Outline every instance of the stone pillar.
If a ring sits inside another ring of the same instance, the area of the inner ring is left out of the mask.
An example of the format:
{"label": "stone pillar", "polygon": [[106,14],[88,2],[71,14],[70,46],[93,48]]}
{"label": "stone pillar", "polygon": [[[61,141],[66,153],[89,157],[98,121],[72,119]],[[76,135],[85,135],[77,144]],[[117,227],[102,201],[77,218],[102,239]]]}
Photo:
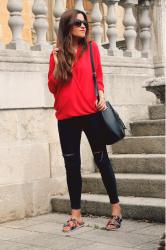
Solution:
{"label": "stone pillar", "polygon": [[22,11],[22,0],[8,0],[7,7],[8,10],[10,14],[10,17],[8,23],[12,33],[12,41],[7,45],[6,46],[7,49],[29,49],[29,45],[24,41],[23,41],[22,37],[22,33],[23,25],[24,25],[21,13]]}
{"label": "stone pillar", "polygon": [[124,8],[124,16],[123,23],[125,27],[124,38],[125,38],[127,50],[125,51],[124,52],[124,56],[130,57],[134,56],[139,57],[140,55],[139,51],[137,51],[135,47],[136,47],[136,38],[137,34],[135,30],[136,22],[136,20],[133,13],[133,9],[134,5],[138,4],[138,0],[122,0],[121,4]]}
{"label": "stone pillar", "polygon": [[81,11],[85,12],[85,10],[83,4],[83,0],[75,0],[75,9],[81,10]]}
{"label": "stone pillar", "polygon": [[102,39],[102,35],[103,31],[101,26],[102,16],[99,6],[99,4],[103,1],[101,0],[90,0],[90,1],[93,5],[91,14],[92,26],[92,36],[94,40],[95,40],[98,45],[99,49],[102,54],[106,54],[106,50],[101,46]]}
{"label": "stone pillar", "polygon": [[152,24],[150,16],[150,2],[151,1],[147,0],[146,1],[142,3],[139,7],[139,18],[140,34],[140,38],[142,46],[142,52],[141,50],[142,57],[150,57],[151,54],[150,51],[151,31],[151,24]]}
{"label": "stone pillar", "polygon": [[58,32],[60,18],[63,12],[65,11],[63,1],[61,0],[55,0],[54,15],[55,19],[55,23],[54,27],[56,35]]}
{"label": "stone pillar", "polygon": [[104,2],[106,3],[108,7],[108,11],[106,21],[108,25],[107,33],[108,41],[109,39],[109,44],[108,55],[114,56],[118,56],[122,55],[122,51],[121,51],[116,47],[117,35],[117,31],[116,26],[117,20],[115,8],[115,4],[121,0],[105,0]]}
{"label": "stone pillar", "polygon": [[47,8],[45,2],[42,0],[34,0],[34,4],[33,5],[32,10],[35,16],[35,20],[33,25],[34,27],[35,32],[36,30],[37,39],[36,43],[31,48],[31,50],[35,50],[39,51],[42,50],[47,50],[51,49],[51,45],[46,41],[46,35],[48,28],[48,23],[46,19],[47,12]]}
{"label": "stone pillar", "polygon": [[154,0],[154,3],[152,11],[153,28],[154,32],[153,43],[153,55],[154,59],[155,71],[156,76],[165,76],[166,74],[166,4],[165,0]]}

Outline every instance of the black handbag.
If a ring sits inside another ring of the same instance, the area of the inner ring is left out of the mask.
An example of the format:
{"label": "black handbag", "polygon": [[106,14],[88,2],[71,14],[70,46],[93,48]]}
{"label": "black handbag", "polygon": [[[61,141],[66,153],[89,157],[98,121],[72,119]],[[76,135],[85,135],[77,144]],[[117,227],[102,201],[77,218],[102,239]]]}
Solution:
{"label": "black handbag", "polygon": [[[119,115],[112,106],[109,101],[106,101],[106,105],[107,107],[104,111],[100,112],[101,114],[101,130],[103,141],[105,145],[112,145],[112,144],[121,140],[125,137],[125,130],[126,128],[123,122],[119,116]],[[90,55],[92,67],[93,74],[93,78],[95,91],[96,96],[99,101],[99,93],[98,88],[96,75],[94,62],[93,51],[91,41],[90,44]]]}

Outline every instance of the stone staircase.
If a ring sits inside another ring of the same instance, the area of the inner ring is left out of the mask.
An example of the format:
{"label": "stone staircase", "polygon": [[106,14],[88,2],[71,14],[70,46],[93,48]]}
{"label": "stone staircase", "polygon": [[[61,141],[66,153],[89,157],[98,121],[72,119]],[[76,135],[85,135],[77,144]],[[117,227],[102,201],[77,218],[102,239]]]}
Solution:
{"label": "stone staircase", "polygon": [[[165,190],[165,181],[164,177],[165,169],[165,120],[165,115],[164,104],[158,104],[160,105],[149,106],[149,120],[143,120],[131,123],[131,129],[132,135],[117,143],[112,146],[113,155],[111,155],[111,160],[115,173],[117,181],[120,202],[122,207],[123,218],[143,219],[152,220],[160,222],[164,222],[165,220],[164,216],[165,212],[164,204]],[[82,212],[90,214],[110,216],[111,213],[109,199],[107,195],[99,173],[98,173],[96,168],[96,172],[88,175],[83,175]],[[62,212],[70,212],[70,207],[69,198],[67,194],[62,196],[57,196],[52,198],[52,203],[53,211]]]}

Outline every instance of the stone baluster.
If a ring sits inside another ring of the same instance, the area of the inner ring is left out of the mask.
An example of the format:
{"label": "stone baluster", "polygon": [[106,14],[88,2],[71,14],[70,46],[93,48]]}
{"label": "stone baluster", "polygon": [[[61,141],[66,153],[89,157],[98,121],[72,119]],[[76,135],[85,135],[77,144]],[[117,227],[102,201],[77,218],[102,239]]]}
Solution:
{"label": "stone baluster", "polygon": [[166,70],[165,66],[166,60],[166,1],[164,0],[154,0],[154,4],[152,10],[153,29],[154,33],[152,48],[153,48],[152,52],[155,69],[155,75],[158,76],[166,76]]}
{"label": "stone baluster", "polygon": [[83,4],[83,0],[75,0],[75,9],[81,10],[81,11],[85,12],[85,10]]}
{"label": "stone baluster", "polygon": [[109,44],[108,55],[114,56],[118,56],[122,55],[122,51],[120,50],[116,47],[117,35],[116,25],[117,21],[115,8],[115,4],[121,0],[105,0],[104,2],[106,3],[108,7],[108,11],[106,21],[108,25],[107,33],[108,41],[109,39]]}
{"label": "stone baluster", "polygon": [[136,38],[137,34],[135,30],[136,22],[136,20],[133,13],[133,9],[134,5],[138,4],[138,0],[122,0],[121,4],[124,8],[124,16],[123,23],[125,27],[124,38],[125,38],[126,46],[127,48],[125,52],[124,50],[124,56],[130,57],[134,56],[138,57],[140,56],[140,52],[135,49],[136,42]]}
{"label": "stone baluster", "polygon": [[46,34],[48,29],[48,23],[46,19],[47,9],[45,2],[42,0],[34,0],[34,4],[33,5],[32,10],[35,16],[35,20],[33,24],[34,29],[36,33],[37,39],[36,43],[31,48],[32,50],[36,50],[38,51],[43,50],[47,50],[51,49],[51,45],[47,42],[46,38]]}
{"label": "stone baluster", "polygon": [[61,0],[55,0],[54,15],[55,19],[55,23],[54,27],[56,35],[58,32],[60,18],[63,12],[65,11],[63,1]]}
{"label": "stone baluster", "polygon": [[150,6],[150,2],[151,1],[147,0],[146,1],[142,3],[139,7],[139,16],[140,34],[140,38],[142,45],[142,49],[141,53],[143,57],[149,57],[150,55],[150,48],[151,32],[150,28],[152,23],[149,15],[150,9],[149,11]]}
{"label": "stone baluster", "polygon": [[91,1],[93,5],[91,14],[92,26],[92,36],[94,40],[95,40],[98,45],[100,52],[102,52],[102,54],[106,54],[106,50],[101,46],[102,38],[102,33],[103,31],[101,26],[102,16],[99,6],[99,4],[103,1],[101,0],[90,0],[90,3]]}
{"label": "stone baluster", "polygon": [[7,7],[8,10],[10,14],[10,17],[8,23],[12,33],[12,41],[7,45],[6,46],[7,49],[29,49],[29,45],[22,39],[22,31],[24,23],[23,20],[21,12],[22,12],[22,0],[8,0]]}

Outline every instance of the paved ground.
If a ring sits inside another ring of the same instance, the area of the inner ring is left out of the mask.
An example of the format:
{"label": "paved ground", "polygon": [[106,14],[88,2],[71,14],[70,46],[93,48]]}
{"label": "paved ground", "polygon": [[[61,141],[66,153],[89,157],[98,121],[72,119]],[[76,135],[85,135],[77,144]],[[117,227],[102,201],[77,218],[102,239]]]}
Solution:
{"label": "paved ground", "polygon": [[14,250],[18,249],[25,250],[47,250],[51,249],[58,250],[72,250],[76,249],[83,250],[151,250],[157,249],[160,236],[164,231],[164,225],[162,224],[145,222],[142,221],[126,220],[124,218],[122,226],[117,232],[109,232],[104,229],[107,219],[103,217],[84,217],[85,227],[81,228],[78,230],[67,234],[62,232],[62,225],[69,216],[65,214],[61,214],[54,213],[27,219],[5,223],[0,224],[0,250]]}

